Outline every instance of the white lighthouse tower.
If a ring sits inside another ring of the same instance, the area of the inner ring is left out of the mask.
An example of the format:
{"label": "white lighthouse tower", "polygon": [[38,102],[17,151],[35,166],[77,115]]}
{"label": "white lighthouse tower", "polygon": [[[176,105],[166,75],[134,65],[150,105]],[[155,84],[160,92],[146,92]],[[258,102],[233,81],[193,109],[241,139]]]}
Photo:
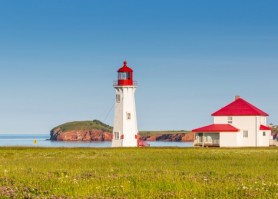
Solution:
{"label": "white lighthouse tower", "polygon": [[136,86],[133,80],[133,70],[127,66],[127,62],[125,60],[123,66],[118,71],[118,80],[114,82],[114,86],[116,93],[115,102],[115,106],[114,125],[113,132],[112,147],[136,147],[138,144],[137,140],[138,136],[137,121],[135,101],[135,94]]}

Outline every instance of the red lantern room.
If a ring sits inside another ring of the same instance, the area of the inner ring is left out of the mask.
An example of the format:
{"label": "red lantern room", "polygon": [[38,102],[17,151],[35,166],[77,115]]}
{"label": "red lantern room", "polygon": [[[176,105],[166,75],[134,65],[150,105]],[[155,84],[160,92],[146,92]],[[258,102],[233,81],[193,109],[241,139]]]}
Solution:
{"label": "red lantern room", "polygon": [[122,67],[117,71],[118,73],[118,86],[132,86],[133,84],[133,70],[129,67],[127,65],[127,61],[124,61],[123,66],[124,67]]}

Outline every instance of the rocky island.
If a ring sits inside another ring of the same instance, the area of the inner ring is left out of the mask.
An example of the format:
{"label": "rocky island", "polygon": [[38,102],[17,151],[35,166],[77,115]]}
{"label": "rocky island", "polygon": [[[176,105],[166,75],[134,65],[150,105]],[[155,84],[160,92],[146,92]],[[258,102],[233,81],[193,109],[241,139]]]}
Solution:
{"label": "rocky island", "polygon": [[[55,141],[112,141],[112,135],[113,127],[110,126],[98,120],[94,120],[92,121],[78,121],[66,123],[58,126],[54,128],[50,131],[50,140]],[[171,141],[178,142],[193,142],[193,133],[185,131],[143,131],[139,133],[140,139],[146,141],[166,141],[173,142]]]}

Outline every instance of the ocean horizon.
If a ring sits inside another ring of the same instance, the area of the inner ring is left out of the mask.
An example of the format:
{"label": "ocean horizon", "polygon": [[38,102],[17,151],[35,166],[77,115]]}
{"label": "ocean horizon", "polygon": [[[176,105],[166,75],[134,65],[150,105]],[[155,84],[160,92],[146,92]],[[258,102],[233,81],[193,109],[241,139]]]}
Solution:
{"label": "ocean horizon", "polygon": [[[96,148],[110,148],[112,142],[102,142],[74,141],[52,141],[50,140],[50,136],[49,134],[19,133],[4,133],[0,134],[0,147],[52,147],[71,148],[75,147]],[[163,142],[159,141],[153,142],[147,141],[148,145],[149,143],[151,147],[192,147],[194,143],[190,142]]]}

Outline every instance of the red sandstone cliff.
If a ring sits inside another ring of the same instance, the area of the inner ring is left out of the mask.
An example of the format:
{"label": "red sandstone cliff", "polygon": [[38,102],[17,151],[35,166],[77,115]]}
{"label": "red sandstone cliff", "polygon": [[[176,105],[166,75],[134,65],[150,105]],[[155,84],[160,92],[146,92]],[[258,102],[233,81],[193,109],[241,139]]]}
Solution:
{"label": "red sandstone cliff", "polygon": [[190,132],[191,133],[185,133],[167,134],[159,134],[159,133],[155,135],[149,136],[141,136],[140,139],[146,141],[166,141],[173,142],[171,141],[178,142],[192,142],[194,139],[194,133]]}
{"label": "red sandstone cliff", "polygon": [[49,139],[56,141],[111,141],[112,139],[112,133],[110,132],[105,132],[101,130],[76,130],[61,132],[59,128],[51,132],[51,138]]}
{"label": "red sandstone cliff", "polygon": [[[58,126],[52,129],[50,133],[50,140],[57,141],[112,141],[112,127],[97,120],[91,121],[79,121],[69,122]],[[147,133],[141,132],[145,136],[141,136],[140,140],[149,141],[166,141],[173,142],[171,141],[180,142],[189,142],[193,141],[194,135],[193,133],[183,132],[183,131],[172,133],[170,130],[169,133],[155,131]]]}

